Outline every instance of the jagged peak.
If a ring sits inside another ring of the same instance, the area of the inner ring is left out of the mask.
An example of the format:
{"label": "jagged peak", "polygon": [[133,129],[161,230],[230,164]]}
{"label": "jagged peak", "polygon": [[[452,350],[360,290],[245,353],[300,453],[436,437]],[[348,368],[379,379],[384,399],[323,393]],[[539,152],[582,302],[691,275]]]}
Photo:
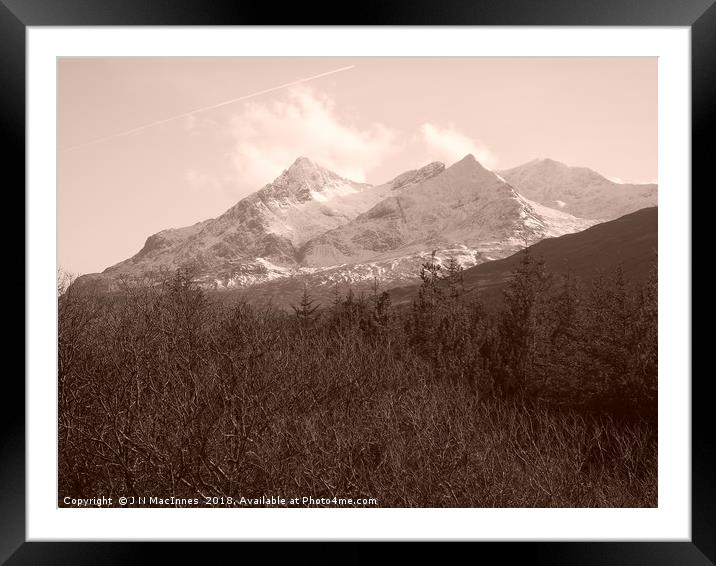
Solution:
{"label": "jagged peak", "polygon": [[467,170],[486,171],[492,173],[492,171],[480,163],[475,157],[472,153],[468,153],[467,155],[447,168],[446,171],[457,172]]}
{"label": "jagged peak", "polygon": [[423,181],[442,173],[445,169],[445,164],[438,161],[434,161],[418,169],[410,170],[403,173],[397,176],[390,181],[393,190],[401,188],[418,182]]}
{"label": "jagged peak", "polygon": [[418,169],[418,172],[426,172],[430,171],[444,169],[446,165],[442,162],[438,161],[433,161],[422,167]]}
{"label": "jagged peak", "polygon": [[339,175],[317,164],[317,163],[306,157],[299,157],[273,181],[264,187],[259,192],[271,191],[277,188],[282,188],[292,186],[298,188],[305,188],[309,186],[315,188],[319,187],[327,183],[341,178]]}
{"label": "jagged peak", "polygon": [[349,181],[336,173],[324,167],[307,157],[300,156],[277,178],[269,185],[282,185],[286,183],[296,183],[303,184],[307,183],[314,186],[320,186],[330,181],[342,180]]}
{"label": "jagged peak", "polygon": [[310,159],[304,156],[299,156],[293,163],[288,170],[297,169],[319,169],[322,168]]}

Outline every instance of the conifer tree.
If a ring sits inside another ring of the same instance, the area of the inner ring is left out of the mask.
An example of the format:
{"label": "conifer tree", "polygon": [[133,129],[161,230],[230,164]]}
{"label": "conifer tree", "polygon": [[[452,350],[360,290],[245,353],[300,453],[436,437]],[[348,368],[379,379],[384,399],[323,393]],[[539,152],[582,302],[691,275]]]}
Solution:
{"label": "conifer tree", "polygon": [[567,403],[574,400],[580,390],[584,391],[590,386],[583,378],[585,361],[581,351],[584,330],[582,320],[582,303],[579,283],[574,275],[569,271],[558,280],[555,294],[550,297],[544,322],[547,329],[547,339],[542,352],[540,352],[541,378],[540,386],[545,390],[545,396]]}
{"label": "conifer tree", "polygon": [[306,327],[313,323],[315,319],[314,313],[321,306],[318,304],[314,306],[315,302],[308,291],[307,285],[304,284],[304,288],[301,300],[298,305],[291,305],[297,319],[302,327]]}
{"label": "conifer tree", "polygon": [[411,324],[411,341],[421,355],[433,361],[436,353],[435,349],[436,343],[435,339],[437,330],[437,310],[442,298],[442,292],[438,284],[442,277],[442,267],[435,256],[437,252],[433,251],[430,258],[421,265],[420,276],[422,282],[417,297],[413,304]]}
{"label": "conifer tree", "polygon": [[451,299],[456,299],[464,293],[464,289],[463,268],[458,261],[454,257],[450,257],[445,268],[445,277],[448,287],[448,294]]}
{"label": "conifer tree", "polygon": [[635,323],[635,331],[637,338],[633,354],[634,355],[635,373],[640,385],[640,397],[644,400],[645,410],[655,413],[657,396],[658,360],[658,299],[657,264],[656,259],[652,264],[650,272],[640,291]]}
{"label": "conifer tree", "polygon": [[504,392],[509,393],[517,389],[524,389],[532,375],[535,365],[541,318],[547,292],[550,282],[550,278],[545,268],[543,259],[537,260],[531,255],[529,248],[525,248],[521,262],[504,292],[504,305],[500,320],[500,356],[503,361],[501,369],[498,373],[498,385]]}
{"label": "conifer tree", "polygon": [[379,287],[377,278],[374,278],[373,287],[373,293],[371,298],[372,316],[371,320],[373,329],[377,329],[386,328],[390,322],[391,314],[391,307],[392,303],[389,293],[385,291],[379,293]]}
{"label": "conifer tree", "polygon": [[382,327],[387,327],[390,321],[392,301],[388,292],[384,290],[376,299],[374,310],[374,316],[377,323]]}
{"label": "conifer tree", "polygon": [[590,379],[595,385],[595,399],[612,407],[631,410],[638,396],[639,383],[635,373],[635,355],[639,339],[636,321],[638,302],[633,292],[627,284],[622,267],[618,265],[610,278],[601,274],[594,280],[585,311],[585,327],[583,348],[590,361],[588,370]]}

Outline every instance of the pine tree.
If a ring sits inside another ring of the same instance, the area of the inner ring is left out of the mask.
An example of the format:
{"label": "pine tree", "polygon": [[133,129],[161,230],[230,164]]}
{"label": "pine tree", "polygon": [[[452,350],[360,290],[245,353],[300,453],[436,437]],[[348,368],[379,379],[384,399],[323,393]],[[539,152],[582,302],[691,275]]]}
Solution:
{"label": "pine tree", "polygon": [[389,293],[385,291],[379,293],[379,287],[377,278],[374,278],[372,302],[372,319],[375,325],[379,328],[386,328],[390,322],[391,316],[391,309],[392,303]]}
{"label": "pine tree", "polygon": [[378,323],[382,326],[386,327],[390,321],[392,303],[389,292],[385,291],[380,294],[376,303],[375,312],[375,316]]}
{"label": "pine tree", "polygon": [[504,305],[500,318],[499,338],[500,358],[504,361],[497,376],[498,386],[507,394],[519,389],[524,390],[531,378],[537,361],[537,350],[541,320],[551,279],[546,271],[543,260],[535,260],[529,250],[525,247],[521,262],[515,271],[504,292]]}
{"label": "pine tree", "polygon": [[436,354],[436,336],[438,319],[437,311],[442,299],[442,291],[438,284],[442,277],[442,267],[435,256],[437,252],[433,251],[429,260],[423,263],[419,274],[422,281],[417,297],[413,303],[411,323],[411,341],[420,355],[428,359],[433,360]]}
{"label": "pine tree", "polygon": [[582,320],[582,303],[579,283],[573,274],[569,271],[559,279],[555,295],[550,297],[544,322],[548,333],[548,340],[544,345],[544,350],[541,354],[543,386],[546,396],[564,403],[574,402],[590,385],[584,380],[584,357],[581,351],[581,346],[584,330]]}
{"label": "pine tree", "polygon": [[420,277],[423,283],[434,284],[442,278],[442,266],[436,255],[435,249],[431,254],[431,257],[426,261],[421,264]]}
{"label": "pine tree", "polygon": [[443,286],[445,293],[440,289],[436,311],[437,323],[437,330],[435,339],[434,367],[438,376],[454,381],[469,381],[471,369],[471,360],[474,353],[470,331],[470,324],[469,313],[462,299],[463,292],[462,267],[454,257],[450,257],[446,263],[445,269],[441,273],[441,280],[445,282]]}
{"label": "pine tree", "polygon": [[444,279],[446,279],[448,287],[448,296],[454,300],[461,296],[464,292],[463,268],[460,264],[454,257],[450,257],[446,266]]}
{"label": "pine tree", "polygon": [[640,291],[635,323],[635,331],[637,339],[633,353],[635,375],[640,387],[640,398],[643,402],[645,410],[655,415],[657,398],[658,358],[658,272],[656,259],[651,267],[649,276],[643,285]]}
{"label": "pine tree", "polygon": [[314,312],[319,308],[320,304],[314,305],[314,301],[308,291],[307,285],[304,284],[303,294],[298,306],[295,305],[291,305],[297,319],[302,327],[310,326],[315,320]]}
{"label": "pine tree", "polygon": [[593,282],[585,314],[584,352],[590,359],[590,379],[595,385],[595,400],[616,409],[631,411],[638,402],[638,380],[635,375],[635,354],[639,339],[636,319],[638,303],[626,280],[622,267],[619,264],[610,278],[601,273]]}

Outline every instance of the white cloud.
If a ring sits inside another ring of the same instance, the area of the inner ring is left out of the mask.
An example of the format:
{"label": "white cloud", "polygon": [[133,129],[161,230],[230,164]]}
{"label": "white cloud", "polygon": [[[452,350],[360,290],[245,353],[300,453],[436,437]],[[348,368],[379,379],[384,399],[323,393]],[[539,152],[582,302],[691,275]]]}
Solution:
{"label": "white cloud", "polygon": [[232,157],[242,188],[255,190],[274,179],[299,156],[304,156],[341,175],[356,181],[364,181],[367,172],[376,167],[396,149],[395,133],[381,124],[371,124],[366,127],[359,127],[348,123],[336,114],[334,100],[307,87],[296,87],[289,90],[286,97],[272,102],[254,102],[246,104],[242,113],[233,117],[230,128],[234,141]]}
{"label": "white cloud", "polygon": [[455,129],[453,125],[442,127],[429,123],[424,123],[420,129],[423,141],[426,145],[432,158],[445,161],[448,165],[463,158],[468,154],[472,154],[484,167],[491,168],[496,166],[497,160],[490,150],[479,140],[472,139]]}

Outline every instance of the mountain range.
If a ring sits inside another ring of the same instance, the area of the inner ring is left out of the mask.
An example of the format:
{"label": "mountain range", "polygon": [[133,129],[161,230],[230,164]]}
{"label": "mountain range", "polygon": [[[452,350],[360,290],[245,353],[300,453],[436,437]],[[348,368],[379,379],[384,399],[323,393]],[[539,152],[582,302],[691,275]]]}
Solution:
{"label": "mountain range", "polygon": [[277,280],[295,281],[309,278],[315,285],[379,280],[386,288],[414,281],[424,260],[434,252],[437,257],[453,256],[466,268],[506,257],[541,240],[580,231],[639,209],[656,205],[657,185],[626,185],[615,183],[587,168],[570,167],[552,160],[537,160],[506,171],[494,172],[484,167],[470,154],[449,167],[437,162],[404,173],[381,185],[358,183],[343,177],[301,156],[276,179],[240,201],[217,218],[205,220],[188,227],[164,230],[148,237],[140,252],[100,273],[81,277],[83,282],[98,282],[111,289],[120,277],[140,277],[164,270],[190,266],[198,282],[209,288],[226,289],[260,285]]}

